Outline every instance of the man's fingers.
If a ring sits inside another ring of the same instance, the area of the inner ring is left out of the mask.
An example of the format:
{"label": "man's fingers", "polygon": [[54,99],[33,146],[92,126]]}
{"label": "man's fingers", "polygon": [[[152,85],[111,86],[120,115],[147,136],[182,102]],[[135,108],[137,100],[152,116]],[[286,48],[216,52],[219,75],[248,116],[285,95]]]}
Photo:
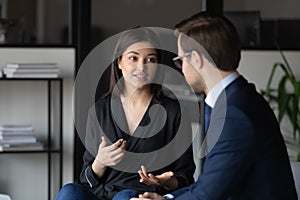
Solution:
{"label": "man's fingers", "polygon": [[140,194],[138,198],[130,198],[130,200],[150,200],[152,199],[146,198],[145,198],[141,195]]}
{"label": "man's fingers", "polygon": [[145,198],[149,198],[154,196],[154,194],[149,192],[145,192],[142,196]]}
{"label": "man's fingers", "polygon": [[145,192],[142,196],[145,198],[156,198],[160,196],[155,193],[147,192]]}
{"label": "man's fingers", "polygon": [[145,192],[144,194],[140,194],[138,198],[132,198],[129,200],[140,200],[138,199],[143,200],[149,200],[154,199],[161,200],[165,199],[163,197],[155,193]]}

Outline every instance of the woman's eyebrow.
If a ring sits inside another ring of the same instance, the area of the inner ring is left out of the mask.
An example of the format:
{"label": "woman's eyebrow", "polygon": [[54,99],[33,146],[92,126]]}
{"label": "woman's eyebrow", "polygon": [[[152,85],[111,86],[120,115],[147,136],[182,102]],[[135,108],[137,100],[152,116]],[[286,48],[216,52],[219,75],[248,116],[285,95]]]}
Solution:
{"label": "woman's eyebrow", "polygon": [[[139,55],[139,53],[135,51],[130,51],[125,54],[131,54],[132,53],[138,55]],[[155,53],[149,53],[148,56],[157,56],[157,54]]]}
{"label": "woman's eyebrow", "polygon": [[148,54],[148,56],[157,56],[157,54],[155,53],[152,53]]}
{"label": "woman's eyebrow", "polygon": [[126,53],[129,54],[131,53],[139,55],[139,53],[134,51],[130,51]]}

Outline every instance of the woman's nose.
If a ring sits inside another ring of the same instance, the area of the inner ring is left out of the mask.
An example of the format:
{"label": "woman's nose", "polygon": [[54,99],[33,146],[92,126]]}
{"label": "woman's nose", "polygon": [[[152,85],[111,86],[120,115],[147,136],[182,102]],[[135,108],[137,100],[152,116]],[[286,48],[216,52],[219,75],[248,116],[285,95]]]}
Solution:
{"label": "woman's nose", "polygon": [[141,59],[138,63],[137,69],[138,68],[140,70],[144,70],[146,62],[144,59]]}

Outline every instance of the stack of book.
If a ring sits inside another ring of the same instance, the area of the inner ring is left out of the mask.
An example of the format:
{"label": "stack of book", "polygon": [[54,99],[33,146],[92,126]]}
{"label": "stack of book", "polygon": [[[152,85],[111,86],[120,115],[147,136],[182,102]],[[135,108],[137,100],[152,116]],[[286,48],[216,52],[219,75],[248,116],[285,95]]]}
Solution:
{"label": "stack of book", "polygon": [[0,151],[15,151],[36,150],[43,150],[43,144],[37,141],[37,139],[35,135],[34,136],[34,131],[31,125],[0,125]]}
{"label": "stack of book", "polygon": [[3,69],[3,75],[4,73],[7,78],[57,78],[59,74],[59,69],[56,63],[7,63],[5,67]]}

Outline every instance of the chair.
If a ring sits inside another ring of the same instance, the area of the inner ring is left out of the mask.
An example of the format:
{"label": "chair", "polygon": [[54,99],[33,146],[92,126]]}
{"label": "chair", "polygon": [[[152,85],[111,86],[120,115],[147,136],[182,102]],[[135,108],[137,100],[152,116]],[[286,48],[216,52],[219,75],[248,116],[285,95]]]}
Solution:
{"label": "chair", "polygon": [[300,162],[292,161],[291,162],[291,166],[295,182],[297,193],[299,197],[297,198],[300,198]]}

